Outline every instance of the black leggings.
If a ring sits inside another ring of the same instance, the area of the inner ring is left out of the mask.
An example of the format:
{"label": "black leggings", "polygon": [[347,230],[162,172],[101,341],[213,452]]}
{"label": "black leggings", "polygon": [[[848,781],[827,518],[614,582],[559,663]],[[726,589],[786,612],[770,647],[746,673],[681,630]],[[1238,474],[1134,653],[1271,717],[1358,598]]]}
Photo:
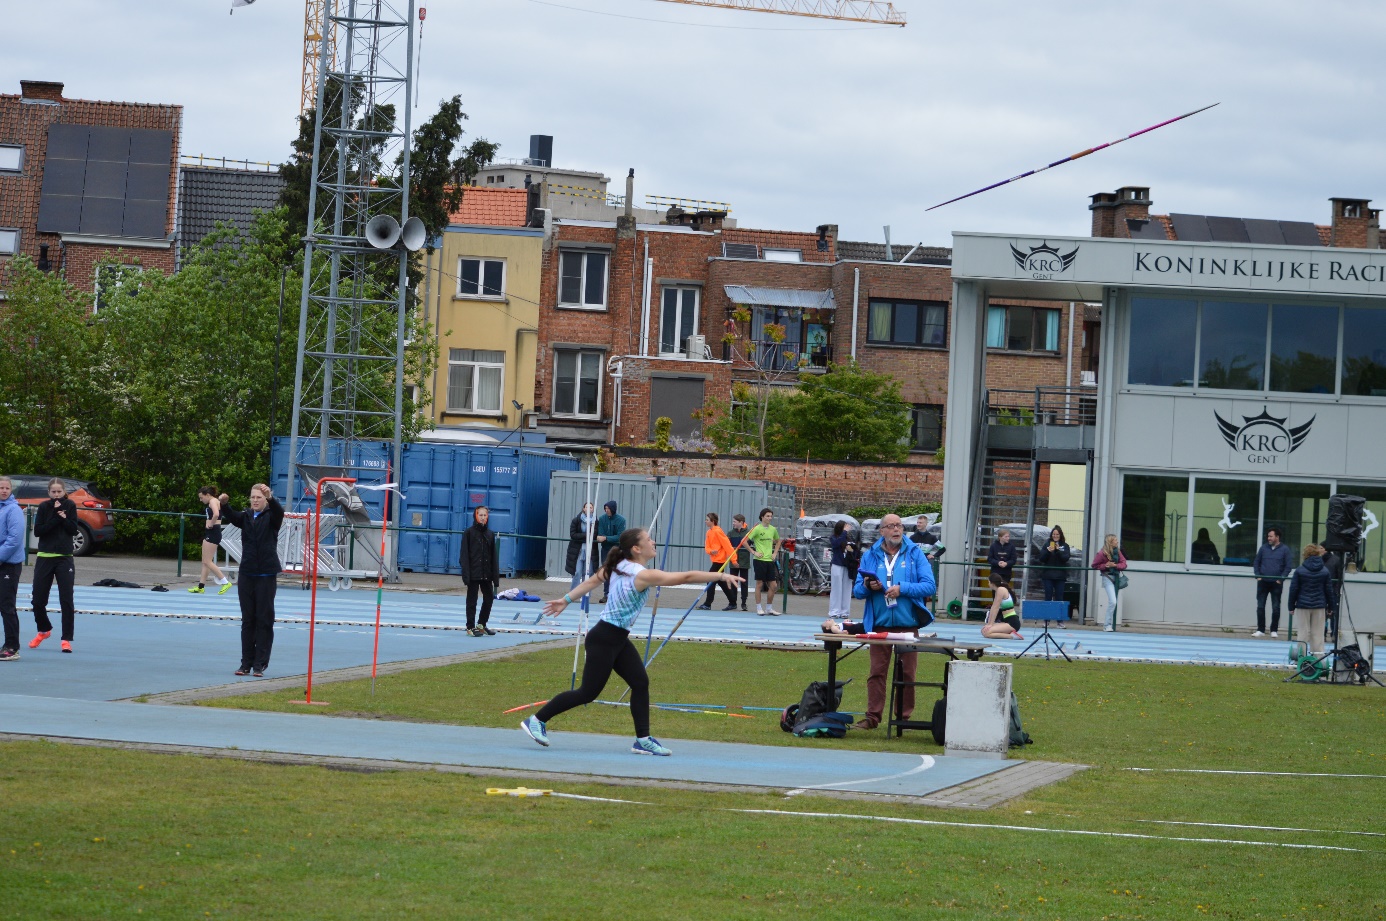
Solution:
{"label": "black leggings", "polygon": [[637,738],[649,736],[649,708],[648,679],[640,654],[629,640],[629,631],[600,620],[587,634],[585,639],[586,659],[583,669],[581,685],[575,690],[560,692],[538,711],[537,718],[546,723],[559,714],[594,701],[604,688],[613,671],[627,683],[631,690],[631,712]]}
{"label": "black leggings", "polygon": [[478,591],[482,597],[482,601],[479,624],[484,627],[488,622],[494,600],[494,584],[490,581],[473,581],[467,583],[466,610],[466,621],[468,630],[474,628],[477,624],[476,616]]}
{"label": "black leggings", "polygon": [[730,567],[730,571],[733,575],[738,576],[743,580],[740,584],[740,601],[743,607],[746,604],[751,582],[749,570],[736,567]]}
{"label": "black leggings", "polygon": [[32,589],[32,607],[38,632],[51,632],[53,626],[47,614],[47,607],[53,582],[57,582],[60,602],[62,630],[61,639],[65,641],[73,641],[75,616],[74,595],[75,569],[72,556],[38,557],[35,562]]}

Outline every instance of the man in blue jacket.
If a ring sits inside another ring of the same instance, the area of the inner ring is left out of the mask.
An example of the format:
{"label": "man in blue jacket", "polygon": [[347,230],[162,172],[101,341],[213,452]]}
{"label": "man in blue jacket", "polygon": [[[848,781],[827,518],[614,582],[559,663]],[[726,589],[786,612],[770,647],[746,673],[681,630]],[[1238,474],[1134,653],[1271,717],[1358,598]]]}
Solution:
{"label": "man in blue jacket", "polygon": [[[853,591],[853,597],[866,600],[861,623],[825,621],[824,631],[857,634],[882,631],[917,634],[919,629],[932,623],[934,618],[925,606],[925,599],[934,596],[936,587],[932,568],[921,546],[903,539],[903,523],[899,515],[889,514],[882,519],[880,526],[881,537],[862,557]],[[887,699],[887,685],[891,648],[873,644],[870,648],[870,669],[867,686],[867,709],[862,719],[853,724],[854,728],[871,729],[879,725]],[[919,653],[902,653],[899,657],[903,681],[914,682]],[[914,688],[907,686],[900,691],[900,718],[909,719],[914,709]]]}
{"label": "man in blue jacket", "polygon": [[25,531],[23,511],[12,495],[12,484],[10,478],[0,476],[0,618],[3,622],[4,641],[0,649],[0,661],[12,661],[19,658],[19,623],[16,605],[17,594],[25,556]]}
{"label": "man in blue jacket", "polygon": [[1272,613],[1270,627],[1270,637],[1277,637],[1281,608],[1283,580],[1289,576],[1294,568],[1290,548],[1282,543],[1283,535],[1278,527],[1273,526],[1267,529],[1266,542],[1258,551],[1254,559],[1253,572],[1257,579],[1257,627],[1253,637],[1265,636],[1265,610],[1267,595],[1271,600]]}

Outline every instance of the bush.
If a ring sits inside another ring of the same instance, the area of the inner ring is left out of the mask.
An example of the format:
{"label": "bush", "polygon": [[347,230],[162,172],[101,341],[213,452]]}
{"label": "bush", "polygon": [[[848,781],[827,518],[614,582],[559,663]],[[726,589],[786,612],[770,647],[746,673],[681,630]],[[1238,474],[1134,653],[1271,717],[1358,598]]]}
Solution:
{"label": "bush", "polygon": [[934,513],[941,513],[941,502],[927,502],[894,506],[863,506],[852,509],[846,513],[859,521],[871,518],[880,518],[892,513],[905,517]]}

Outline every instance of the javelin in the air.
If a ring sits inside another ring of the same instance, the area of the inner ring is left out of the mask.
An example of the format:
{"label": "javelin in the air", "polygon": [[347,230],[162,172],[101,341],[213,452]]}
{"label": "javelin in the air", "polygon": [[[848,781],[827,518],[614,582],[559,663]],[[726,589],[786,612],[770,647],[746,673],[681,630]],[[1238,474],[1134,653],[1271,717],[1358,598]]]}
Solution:
{"label": "javelin in the air", "polygon": [[926,211],[932,210],[985,192],[1028,177],[1063,164],[1086,156],[1200,113],[1219,104],[1214,103],[1207,106],[1159,123],[1118,139],[1068,156],[1043,166],[968,193],[930,207]]}

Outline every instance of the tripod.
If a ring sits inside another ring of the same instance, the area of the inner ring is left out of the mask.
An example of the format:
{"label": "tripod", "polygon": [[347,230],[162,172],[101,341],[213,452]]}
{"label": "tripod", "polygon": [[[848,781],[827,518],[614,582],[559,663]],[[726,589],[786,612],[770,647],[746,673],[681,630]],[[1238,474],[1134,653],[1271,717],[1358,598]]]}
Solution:
{"label": "tripod", "polygon": [[1050,623],[1066,621],[1069,612],[1067,602],[1048,602],[1032,601],[1025,604],[1025,617],[1029,620],[1042,622],[1041,633],[1015,658],[1021,658],[1037,645],[1041,645],[1046,659],[1051,659],[1050,651],[1051,647],[1071,664],[1072,660],[1064,650],[1062,644],[1055,640],[1050,631]]}
{"label": "tripod", "polygon": [[[1346,660],[1347,667],[1344,671],[1350,671],[1364,685],[1369,681],[1386,688],[1372,673],[1370,664],[1361,656],[1360,648],[1355,645],[1344,648],[1339,647],[1341,620],[1348,610],[1348,599],[1344,582],[1347,567],[1356,562],[1356,552],[1346,551],[1341,554],[1341,567],[1336,574],[1333,585],[1338,601],[1332,624],[1331,649],[1315,658],[1305,657],[1298,661],[1295,673],[1284,681],[1288,682],[1297,679],[1315,682],[1327,674],[1331,682],[1338,669],[1340,657]],[[1326,667],[1322,664],[1331,659],[1333,664]]]}

